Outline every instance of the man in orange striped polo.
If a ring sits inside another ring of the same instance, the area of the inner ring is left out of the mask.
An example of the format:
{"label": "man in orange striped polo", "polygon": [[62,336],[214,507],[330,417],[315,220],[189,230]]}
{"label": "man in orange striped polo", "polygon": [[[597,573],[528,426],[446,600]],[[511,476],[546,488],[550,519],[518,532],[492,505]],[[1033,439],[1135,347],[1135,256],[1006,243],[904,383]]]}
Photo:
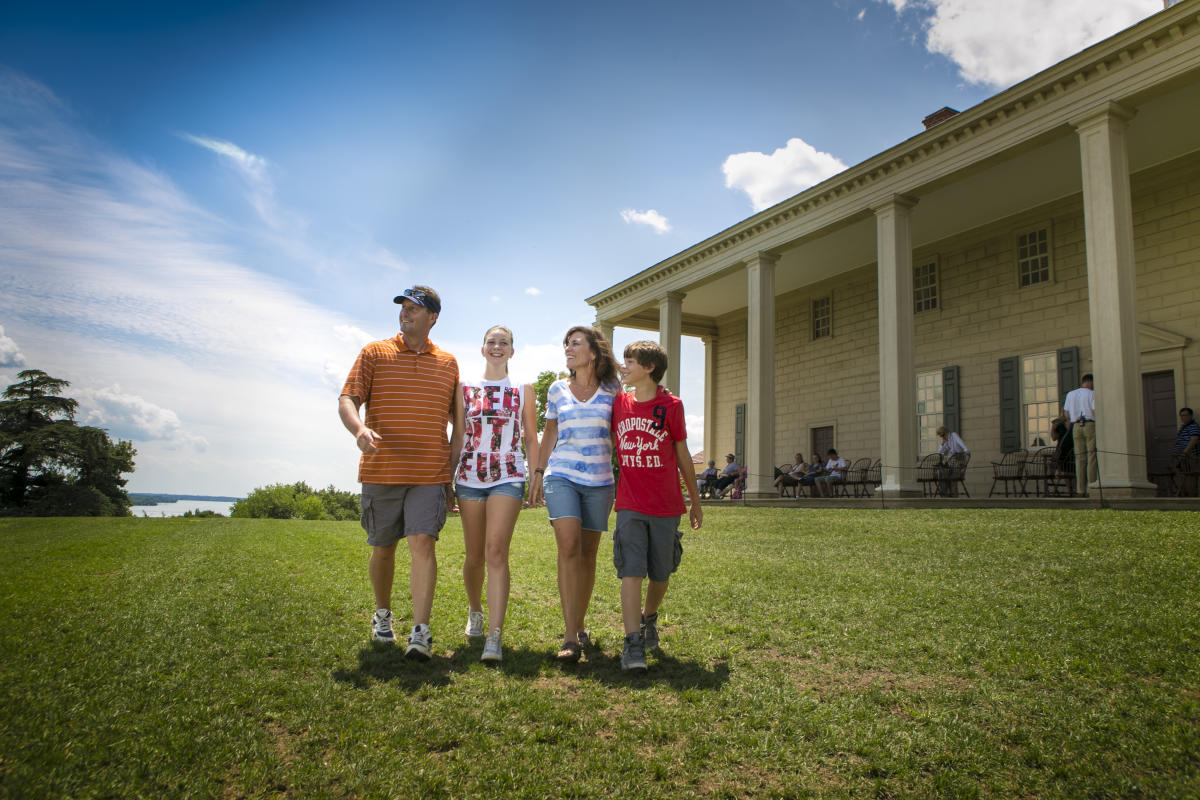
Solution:
{"label": "man in orange striped polo", "polygon": [[[459,378],[457,360],[427,338],[441,311],[440,297],[428,286],[414,286],[393,299],[400,306],[400,332],[395,338],[369,343],[360,353],[344,385],[339,401],[339,415],[346,429],[353,434],[361,454],[358,479],[362,484],[362,523],[370,546],[369,573],[377,608],[372,621],[372,640],[388,644],[395,643],[391,603],[396,545],[404,538],[410,554],[410,587],[414,624],[407,641],[406,658],[429,659],[433,641],[429,625],[437,571],[435,544],[454,498],[452,479],[462,441],[463,409],[457,393]],[[367,409],[365,423],[358,412],[365,401]],[[447,424],[452,422],[452,434],[447,441]]]}

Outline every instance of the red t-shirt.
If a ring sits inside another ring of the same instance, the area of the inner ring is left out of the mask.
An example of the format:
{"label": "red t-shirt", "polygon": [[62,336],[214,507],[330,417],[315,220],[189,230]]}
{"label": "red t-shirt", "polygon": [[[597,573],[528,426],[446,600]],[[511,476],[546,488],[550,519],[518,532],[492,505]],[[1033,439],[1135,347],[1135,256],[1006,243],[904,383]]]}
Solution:
{"label": "red t-shirt", "polygon": [[675,442],[686,441],[686,428],[682,401],[660,386],[658,393],[651,401],[637,402],[633,392],[620,392],[613,401],[612,426],[620,471],[618,480],[615,506],[616,510],[629,510],[652,516],[681,516],[686,510],[681,490],[675,452]]}

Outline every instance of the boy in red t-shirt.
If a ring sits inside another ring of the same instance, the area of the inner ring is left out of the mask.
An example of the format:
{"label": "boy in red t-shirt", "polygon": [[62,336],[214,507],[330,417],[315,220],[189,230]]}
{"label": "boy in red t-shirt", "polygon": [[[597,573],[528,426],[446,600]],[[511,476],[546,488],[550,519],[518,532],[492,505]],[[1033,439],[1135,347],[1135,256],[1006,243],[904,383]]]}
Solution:
{"label": "boy in red t-shirt", "polygon": [[[625,347],[621,381],[634,390],[619,394],[613,401],[612,426],[620,470],[617,484],[613,558],[621,586],[621,599],[625,638],[621,663],[622,670],[646,671],[646,650],[658,647],[657,612],[668,587],[669,577],[679,566],[682,550],[679,522],[685,508],[678,482],[681,474],[690,499],[689,517],[692,530],[701,528],[702,513],[694,467],[687,449],[683,403],[659,385],[668,364],[666,352],[656,343],[641,340]],[[650,580],[642,608],[642,582],[648,575]]]}

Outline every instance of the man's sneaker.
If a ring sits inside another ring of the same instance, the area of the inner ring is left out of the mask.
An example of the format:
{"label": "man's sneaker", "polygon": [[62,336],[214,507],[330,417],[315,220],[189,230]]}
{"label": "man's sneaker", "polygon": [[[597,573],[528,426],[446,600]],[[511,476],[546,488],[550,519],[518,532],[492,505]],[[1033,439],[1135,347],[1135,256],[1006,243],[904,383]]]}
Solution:
{"label": "man's sneaker", "polygon": [[481,661],[490,662],[502,662],[501,628],[494,628],[491,634],[487,636],[481,657]]}
{"label": "man's sneaker", "polygon": [[659,633],[657,627],[658,614],[656,611],[654,614],[642,616],[640,633],[645,650],[652,650],[659,647]]}
{"label": "man's sneaker", "polygon": [[468,637],[476,637],[484,635],[484,615],[482,611],[469,610],[467,623],[465,629],[465,635]]}
{"label": "man's sneaker", "polygon": [[414,626],[408,638],[404,657],[422,660],[426,660],[430,658],[433,639],[428,625],[419,624]]}
{"label": "man's sneaker", "polygon": [[391,610],[386,609],[377,609],[373,616],[372,625],[372,641],[388,644],[395,644],[395,634],[392,625],[393,618]]}
{"label": "man's sneaker", "polygon": [[640,634],[635,632],[626,635],[621,660],[621,668],[625,671],[647,671],[647,666],[645,656],[645,648]]}

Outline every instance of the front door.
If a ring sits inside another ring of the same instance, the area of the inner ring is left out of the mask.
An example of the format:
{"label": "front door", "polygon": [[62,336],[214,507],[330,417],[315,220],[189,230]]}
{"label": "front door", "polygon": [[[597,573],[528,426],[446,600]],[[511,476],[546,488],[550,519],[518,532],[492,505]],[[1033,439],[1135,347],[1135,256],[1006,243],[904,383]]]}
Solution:
{"label": "front door", "polygon": [[[1173,371],[1142,374],[1144,419],[1145,423],[1145,441],[1148,475],[1170,473],[1170,451],[1175,439],[1177,430],[1174,378]],[[1166,494],[1169,489],[1169,479],[1158,477],[1159,494]]]}
{"label": "front door", "polygon": [[811,429],[812,451],[818,455],[823,465],[827,459],[827,451],[834,447],[833,436],[834,438],[834,431],[833,426],[824,426]]}

